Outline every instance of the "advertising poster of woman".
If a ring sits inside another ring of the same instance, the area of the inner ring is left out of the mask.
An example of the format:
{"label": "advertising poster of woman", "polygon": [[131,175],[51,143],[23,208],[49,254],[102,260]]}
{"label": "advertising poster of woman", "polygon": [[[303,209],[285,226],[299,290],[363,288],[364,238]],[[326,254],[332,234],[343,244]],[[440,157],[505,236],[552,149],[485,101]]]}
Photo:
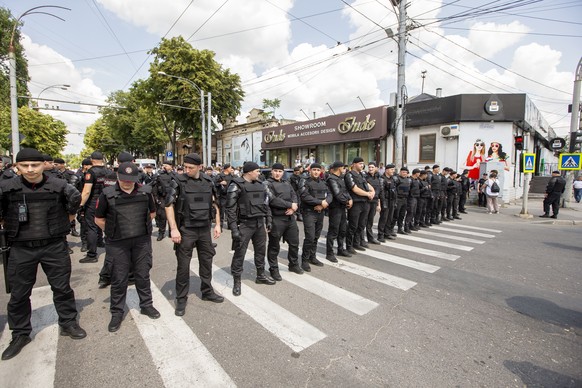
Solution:
{"label": "advertising poster of woman", "polygon": [[492,141],[490,146],[488,150],[487,157],[486,161],[500,162],[504,164],[504,170],[509,172],[509,162],[508,160],[509,156],[503,151],[501,142]]}
{"label": "advertising poster of woman", "polygon": [[481,163],[485,161],[485,143],[480,139],[478,139],[474,142],[472,150],[470,150],[466,160],[465,167],[469,172],[468,177],[472,180],[478,180],[480,176],[479,171],[479,167]]}

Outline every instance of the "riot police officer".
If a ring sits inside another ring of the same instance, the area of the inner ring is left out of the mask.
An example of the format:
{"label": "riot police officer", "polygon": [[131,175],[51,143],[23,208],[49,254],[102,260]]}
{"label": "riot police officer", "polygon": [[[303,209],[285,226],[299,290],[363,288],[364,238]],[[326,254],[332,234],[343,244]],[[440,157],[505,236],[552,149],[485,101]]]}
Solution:
{"label": "riot police officer", "polygon": [[[66,164],[63,158],[54,158],[54,167],[58,174],[70,184],[77,189],[79,182],[79,176],[72,171],[66,168]],[[74,219],[70,223],[71,225],[70,234],[75,237],[80,237],[80,235],[76,228],[76,223]]]}
{"label": "riot police officer", "polygon": [[266,203],[266,193],[265,188],[259,180],[260,170],[259,166],[253,162],[248,162],[243,165],[243,176],[234,178],[228,187],[226,209],[228,221],[235,247],[231,265],[231,271],[234,280],[232,293],[236,296],[241,295],[241,275],[243,271],[244,258],[250,241],[252,240],[254,251],[254,262],[257,273],[255,283],[273,285],[277,282],[265,274],[266,229],[271,230],[271,219],[270,208]]}
{"label": "riot police officer", "polygon": [[156,178],[156,174],[154,172],[154,166],[150,164],[146,164],[144,167],[144,170],[140,177],[140,182],[141,184],[150,185],[154,182]]}
{"label": "riot police officer", "polygon": [[173,171],[173,161],[169,160],[163,160],[162,170],[157,175],[155,180],[153,193],[158,206],[155,220],[158,230],[157,241],[161,241],[165,237],[167,221],[165,208],[164,204],[166,203],[166,196],[172,180],[175,175]]}
{"label": "riot police officer", "polygon": [[[444,221],[451,221],[454,219],[451,215],[453,204],[454,198],[456,194],[456,187],[451,173],[453,170],[446,166],[443,170],[444,182],[445,182],[443,187],[441,187],[444,197],[444,204],[441,213],[441,219]],[[441,178],[441,182],[443,182],[443,178]]]}
{"label": "riot police officer", "polygon": [[234,178],[232,166],[227,162],[223,167],[222,172],[217,175],[215,179],[215,183],[219,200],[220,218],[222,223],[224,223],[226,219],[226,214],[225,212],[226,208],[226,204],[227,190],[230,183],[233,178]]}
{"label": "riot police officer", "polygon": [[91,154],[92,167],[85,174],[83,190],[81,194],[81,206],[84,207],[85,220],[87,227],[87,247],[88,249],[86,257],[79,260],[80,263],[94,263],[98,261],[97,254],[97,246],[104,247],[103,240],[103,232],[95,223],[94,217],[97,201],[104,187],[104,182],[108,171],[104,165],[103,158],[103,153],[96,151]]}
{"label": "riot police officer", "polygon": [[218,303],[222,303],[225,298],[215,293],[211,283],[212,277],[212,261],[216,252],[212,244],[210,229],[213,220],[215,224],[213,237],[217,239],[221,236],[220,217],[216,202],[217,198],[213,181],[210,177],[202,172],[202,159],[197,153],[190,153],[184,157],[185,174],[175,176],[174,183],[166,195],[166,213],[172,240],[176,245],[177,268],[176,279],[176,304],[175,315],[184,316],[187,303],[190,279],[190,264],[194,247],[197,249],[201,286],[202,300]]}
{"label": "riot police officer", "polygon": [[332,196],[333,196],[328,210],[329,219],[328,232],[326,238],[326,259],[332,262],[338,262],[334,254],[333,249],[334,242],[337,238],[338,243],[337,256],[351,257],[351,254],[344,249],[344,243],[347,231],[347,219],[346,210],[350,208],[353,204],[353,200],[347,191],[345,185],[345,181],[342,176],[344,163],[340,161],[336,161],[330,167],[330,172],[327,181],[327,185]]}
{"label": "riot police officer", "polygon": [[111,282],[110,305],[111,320],[107,328],[111,333],[119,330],[123,318],[130,268],[132,268],[135,279],[136,290],[140,301],[140,312],[152,319],[160,318],[160,314],[153,306],[149,272],[152,265],[152,249],[150,236],[152,227],[151,221],[155,214],[155,203],[151,194],[151,187],[146,185],[142,186],[138,185],[139,171],[136,165],[130,162],[124,162],[119,165],[118,172],[118,181],[115,185],[105,188],[100,195],[95,212],[95,223],[105,232],[107,241],[106,248],[106,254],[112,264],[111,269]]}
{"label": "riot police officer", "polygon": [[432,202],[433,206],[431,210],[432,213],[431,224],[435,224],[437,225],[441,223],[440,217],[442,205],[441,186],[441,181],[440,166],[435,164],[432,168],[432,173],[426,178],[429,182],[431,188],[432,194]]}
{"label": "riot police officer", "polygon": [[[81,252],[87,252],[87,238],[88,230],[84,211],[80,206],[77,215],[77,220],[80,224]],[[84,181],[86,173],[92,166],[91,160],[88,157],[82,160],[82,165],[80,169],[77,173],[80,179],[76,187],[80,194],[83,190],[85,181]]]}
{"label": "riot police officer", "polygon": [[[543,218],[557,218],[559,211],[559,202],[562,194],[565,190],[566,180],[561,176],[560,171],[557,170],[552,172],[552,176],[548,182],[545,191],[543,205],[544,214],[539,216]],[[551,217],[549,214],[551,206],[553,213]]]}
{"label": "riot police officer", "polygon": [[465,205],[471,186],[471,181],[469,177],[468,178],[469,169],[464,169],[460,177],[461,189],[459,199],[458,210],[459,208],[459,213],[467,214]]}
{"label": "riot police officer", "polygon": [[375,197],[374,189],[367,183],[362,174],[364,163],[362,157],[355,157],[352,163],[352,169],[345,174],[345,179],[346,187],[350,194],[353,200],[353,205],[348,211],[348,232],[346,238],[347,251],[352,254],[356,254],[356,250],[366,251],[362,244],[366,244],[361,239],[362,233],[366,225],[367,219],[367,202]]}
{"label": "riot police officer", "polygon": [[404,226],[409,194],[412,181],[410,177],[408,177],[409,170],[405,167],[400,168],[399,175],[395,178],[397,198],[395,213],[395,217],[397,221],[399,234],[409,234],[410,232],[405,230]]}
{"label": "riot police officer", "polygon": [[269,240],[267,250],[267,258],[269,265],[269,270],[272,278],[277,281],[282,280],[278,267],[277,257],[280,250],[280,241],[282,237],[288,244],[289,248],[288,252],[289,270],[300,275],[304,273],[298,262],[299,238],[298,228],[295,215],[298,209],[298,202],[297,195],[288,181],[281,180],[285,169],[282,163],[274,163],[271,170],[271,175],[263,184],[266,190],[268,205],[270,206],[272,217],[271,229],[268,233]]}
{"label": "riot police officer", "polygon": [[378,172],[377,166],[375,162],[370,162],[368,165],[368,172],[365,177],[365,178],[368,183],[374,190],[374,197],[368,201],[368,212],[366,226],[367,242],[373,244],[380,244],[380,242],[374,237],[373,230],[374,219],[377,212],[381,211],[380,197],[384,194],[382,192],[383,186],[383,179]]}
{"label": "riot police officer", "polygon": [[415,220],[415,227],[428,227],[427,220],[430,217],[427,217],[427,208],[428,202],[431,197],[431,192],[429,184],[427,181],[427,177],[428,173],[425,169],[419,172],[420,194],[418,200],[416,213]]}
{"label": "riot police officer", "polygon": [[394,174],[395,170],[395,165],[390,163],[386,165],[383,177],[383,186],[382,191],[383,195],[380,197],[381,203],[381,211],[378,226],[378,242],[385,242],[385,239],[395,239],[396,235],[393,230],[394,226],[394,211],[396,207],[396,199],[397,199],[395,178]]}
{"label": "riot police officer", "polygon": [[71,266],[70,258],[65,245],[65,237],[70,231],[70,219],[74,218],[80,202],[79,192],[65,181],[44,174],[44,158],[36,149],[24,148],[16,155],[16,164],[22,177],[0,181],[0,213],[11,249],[7,269],[9,279],[8,283],[12,290],[7,310],[9,328],[12,332],[12,341],[2,354],[2,360],[7,360],[16,356],[31,340],[30,335],[32,331],[30,298],[37,274],[38,263],[40,263],[53,292],[53,298],[62,334],[75,339],[82,339],[87,335],[77,322],[78,315],[74,293],[70,286]]}
{"label": "riot police officer", "polygon": [[415,219],[418,202],[420,195],[421,184],[418,178],[421,170],[415,168],[412,172],[411,181],[410,191],[407,203],[405,229],[409,234],[412,231],[416,231],[421,230],[414,224],[418,221]]}

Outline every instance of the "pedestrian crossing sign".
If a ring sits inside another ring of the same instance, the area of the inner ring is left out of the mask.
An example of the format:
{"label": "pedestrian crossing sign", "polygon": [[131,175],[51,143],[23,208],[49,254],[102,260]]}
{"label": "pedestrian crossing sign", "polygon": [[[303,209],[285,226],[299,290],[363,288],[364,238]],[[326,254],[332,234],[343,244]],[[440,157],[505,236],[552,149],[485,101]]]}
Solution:
{"label": "pedestrian crossing sign", "polygon": [[560,153],[558,169],[561,170],[581,170],[581,156],[582,154],[578,153],[565,153],[561,154]]}
{"label": "pedestrian crossing sign", "polygon": [[524,153],[523,156],[523,173],[535,173],[535,160],[536,154],[534,153]]}

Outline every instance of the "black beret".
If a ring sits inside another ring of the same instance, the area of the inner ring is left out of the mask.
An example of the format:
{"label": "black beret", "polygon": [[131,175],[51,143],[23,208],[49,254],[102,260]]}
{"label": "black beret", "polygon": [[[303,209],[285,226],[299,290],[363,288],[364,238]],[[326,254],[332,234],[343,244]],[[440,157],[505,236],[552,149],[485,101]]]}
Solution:
{"label": "black beret", "polygon": [[228,163],[224,164],[223,169],[223,170],[227,169],[231,167],[231,164]]}
{"label": "black beret", "polygon": [[561,172],[557,170],[553,171],[552,170],[552,174],[561,174]]}
{"label": "black beret", "polygon": [[469,172],[469,170],[468,169],[464,169],[462,173],[464,176],[464,174],[468,174]]}
{"label": "black beret", "polygon": [[43,156],[38,150],[31,148],[24,148],[20,150],[16,156],[16,162],[33,161],[40,162],[44,162],[45,160]]}
{"label": "black beret", "polygon": [[247,173],[258,169],[260,168],[258,164],[253,162],[246,162],[243,166],[243,173]]}
{"label": "black beret", "polygon": [[51,155],[47,154],[42,154],[42,155],[44,159],[44,161],[53,161],[53,159]]}
{"label": "black beret", "polygon": [[321,164],[317,163],[313,163],[310,165],[310,169],[312,169],[316,168],[320,169],[322,168]]}
{"label": "black beret", "polygon": [[357,163],[359,163],[364,162],[363,158],[359,157],[355,157],[353,160],[352,164]]}
{"label": "black beret", "polygon": [[168,164],[166,165],[174,166],[174,161],[172,160],[164,159],[163,162],[163,164]]}
{"label": "black beret", "polygon": [[426,170],[422,170],[421,172],[420,170],[420,175],[428,175],[428,172]]}
{"label": "black beret", "polygon": [[96,160],[103,160],[103,154],[101,152],[97,151],[96,151],[91,154],[90,158]]}
{"label": "black beret", "polygon": [[281,163],[274,163],[272,166],[272,170],[284,170],[284,165]]}
{"label": "black beret", "polygon": [[385,168],[388,169],[397,167],[394,165],[396,164],[389,163],[391,164],[387,164]]}
{"label": "black beret", "polygon": [[193,153],[191,153],[184,156],[184,163],[187,163],[195,165],[201,165],[202,163],[202,159],[199,154]]}
{"label": "black beret", "polygon": [[433,167],[433,169],[440,168],[440,166],[436,164],[434,165],[433,165],[432,169]]}
{"label": "black beret", "polygon": [[448,167],[446,167],[442,169],[444,170],[442,171],[447,172],[451,171],[453,170]]}
{"label": "black beret", "polygon": [[65,164],[65,163],[64,159],[60,158],[55,158],[54,161],[54,163],[61,164]]}
{"label": "black beret", "polygon": [[426,165],[425,168],[425,170],[429,170],[432,168],[428,165]]}
{"label": "black beret", "polygon": [[414,168],[416,169],[413,169],[412,174],[416,174],[421,172],[420,171],[418,168]]}
{"label": "black beret", "polygon": [[330,167],[330,169],[335,169],[344,167],[344,163],[341,161],[335,161]]}
{"label": "black beret", "polygon": [[133,155],[130,153],[125,151],[120,153],[119,154],[117,158],[119,163],[130,162],[132,162],[134,159]]}
{"label": "black beret", "polygon": [[400,170],[401,172],[404,171],[409,172],[408,168],[406,167],[402,167]]}
{"label": "black beret", "polygon": [[295,168],[294,166],[294,171],[300,171],[301,170],[301,166],[296,166]]}
{"label": "black beret", "polygon": [[92,163],[90,159],[89,158],[85,158],[84,160],[83,158],[82,165],[92,165]]}

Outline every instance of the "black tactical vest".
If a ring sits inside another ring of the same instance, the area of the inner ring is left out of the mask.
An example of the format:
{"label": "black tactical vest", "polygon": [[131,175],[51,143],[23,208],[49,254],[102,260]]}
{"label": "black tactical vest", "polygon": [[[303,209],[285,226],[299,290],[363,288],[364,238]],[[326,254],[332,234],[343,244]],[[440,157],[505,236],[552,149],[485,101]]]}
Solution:
{"label": "black tactical vest", "polygon": [[432,192],[439,192],[441,187],[441,175],[439,174],[432,174],[430,182]]}
{"label": "black tactical vest", "polygon": [[175,176],[180,189],[180,196],[178,200],[178,209],[181,219],[181,225],[188,227],[199,227],[210,226],[212,221],[213,195],[213,182],[208,176],[201,174],[199,179],[190,178],[185,174]]}
{"label": "black tactical vest", "polygon": [[[70,224],[66,207],[66,198],[63,192],[67,184],[64,180],[56,178],[49,178],[42,187],[34,191],[22,184],[21,177],[3,181],[2,189],[6,203],[4,218],[4,224],[9,240],[14,241],[30,241],[47,239],[65,236],[70,232]],[[27,222],[19,222],[19,209],[23,209],[25,205]]]}
{"label": "black tactical vest", "polygon": [[[271,186],[274,195],[279,198],[287,202],[292,202],[292,191],[293,189],[289,182],[285,181],[277,181],[273,179],[269,178],[268,181]],[[286,209],[271,207],[272,215],[285,215]]]}
{"label": "black tactical vest", "polygon": [[327,184],[322,179],[316,179],[310,178],[306,180],[305,185],[308,189],[309,193],[315,198],[321,200],[326,199],[328,190]]}
{"label": "black tactical vest", "polygon": [[425,180],[420,180],[421,189],[420,190],[420,197],[423,198],[430,198],[431,196],[431,191],[429,188],[429,183]]}
{"label": "black tactical vest", "polygon": [[446,195],[448,182],[449,178],[444,176],[445,175],[440,175],[440,190],[442,194]]}
{"label": "black tactical vest", "polygon": [[389,177],[385,175],[384,175],[383,179],[384,183],[384,198],[388,201],[392,201],[396,199],[396,192],[395,188],[396,184],[395,181],[395,177],[394,175]]}
{"label": "black tactical vest", "polygon": [[138,237],[151,234],[152,226],[150,215],[149,202],[149,198],[148,194],[151,193],[151,187],[142,185],[134,196],[124,196],[117,186],[109,186],[102,190],[107,199],[108,209],[106,219],[106,224],[105,233],[110,240],[115,241]]}
{"label": "black tactical vest", "polygon": [[421,187],[420,182],[418,179],[411,179],[410,196],[418,198],[420,195],[420,191]]}
{"label": "black tactical vest", "polygon": [[379,175],[375,174],[374,176],[368,175],[366,177],[366,181],[373,187],[375,191],[375,195],[372,201],[377,201],[379,193],[380,193],[382,182]]}
{"label": "black tactical vest", "polygon": [[104,166],[94,166],[90,168],[94,174],[94,181],[92,186],[91,193],[87,202],[88,203],[92,202],[96,202],[100,196],[105,186],[105,181],[108,171]]}
{"label": "black tactical vest", "polygon": [[407,178],[403,178],[399,176],[397,178],[397,185],[396,189],[398,198],[403,198],[408,197],[410,191],[411,183],[411,178],[405,177]]}
{"label": "black tactical vest", "polygon": [[[356,186],[363,190],[367,192],[368,190],[368,184],[362,175],[363,174],[353,171],[347,171],[346,176],[350,174],[352,178],[355,185]],[[354,202],[364,202],[368,201],[368,197],[366,196],[361,196],[354,193],[352,193],[352,198]],[[346,186],[347,188],[347,183]]]}
{"label": "black tactical vest", "polygon": [[242,178],[236,178],[232,180],[238,185],[241,190],[238,204],[239,212],[241,219],[245,219],[263,217],[267,216],[267,206],[265,202],[265,189],[260,181],[249,182]]}

